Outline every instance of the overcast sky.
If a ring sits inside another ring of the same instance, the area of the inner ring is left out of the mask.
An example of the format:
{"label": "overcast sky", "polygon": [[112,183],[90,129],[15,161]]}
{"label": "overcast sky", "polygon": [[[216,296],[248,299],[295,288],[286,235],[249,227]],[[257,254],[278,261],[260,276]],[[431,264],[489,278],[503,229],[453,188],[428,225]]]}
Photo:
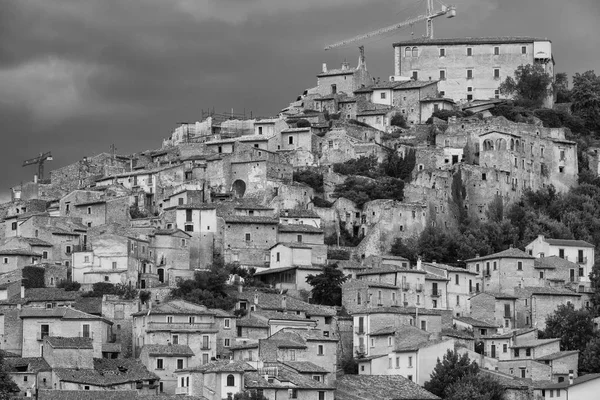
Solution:
{"label": "overcast sky", "polygon": [[[47,163],[46,171],[109,149],[113,142],[121,154],[160,147],[162,138],[167,137],[178,122],[201,120],[201,110],[248,112],[263,116],[275,115],[306,88],[315,86],[322,62],[334,67],[346,59],[355,66],[358,53],[356,46],[326,52],[322,49],[327,44],[395,23],[424,12],[426,2],[410,0],[0,0],[0,126],[3,142],[0,148],[0,199],[5,200],[10,187],[32,179],[34,167],[21,168],[22,161],[45,151],[52,151],[55,160]],[[495,36],[538,36],[552,39],[557,72],[575,73],[595,69],[600,72],[599,38],[600,0],[456,0],[457,17],[453,19],[439,18],[434,21],[436,37]],[[393,73],[392,42],[411,36],[411,28],[365,42],[368,70],[384,79]],[[412,29],[416,38],[424,33],[424,23],[418,23]]]}

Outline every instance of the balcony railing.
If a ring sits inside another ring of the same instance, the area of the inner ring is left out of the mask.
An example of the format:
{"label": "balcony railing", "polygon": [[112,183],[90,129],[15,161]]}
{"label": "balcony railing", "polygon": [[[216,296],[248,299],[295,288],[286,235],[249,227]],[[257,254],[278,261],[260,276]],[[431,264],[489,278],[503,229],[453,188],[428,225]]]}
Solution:
{"label": "balcony railing", "polygon": [[356,330],[355,328],[355,333],[359,335],[361,335],[366,333],[363,327],[361,330],[361,328],[357,328]]}
{"label": "balcony railing", "polygon": [[364,345],[360,346],[355,346],[354,349],[356,354],[358,355],[362,355],[366,354],[366,349]]}
{"label": "balcony railing", "polygon": [[201,346],[201,350],[210,350],[211,348],[210,344],[202,344]]}
{"label": "balcony railing", "polygon": [[580,264],[587,264],[587,257],[577,257],[576,262]]}
{"label": "balcony railing", "polygon": [[417,293],[418,292],[422,292],[423,290],[423,284],[417,284],[415,289]]}
{"label": "balcony railing", "polygon": [[407,291],[410,290],[410,284],[405,282],[404,284],[403,282],[401,286],[403,291]]}
{"label": "balcony railing", "polygon": [[432,290],[431,295],[433,297],[440,297],[442,294],[441,290]]}

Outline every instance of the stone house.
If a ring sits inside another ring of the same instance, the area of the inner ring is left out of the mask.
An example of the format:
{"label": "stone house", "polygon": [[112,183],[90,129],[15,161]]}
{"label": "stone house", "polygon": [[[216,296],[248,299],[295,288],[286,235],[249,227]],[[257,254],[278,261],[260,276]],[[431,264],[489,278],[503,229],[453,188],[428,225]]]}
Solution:
{"label": "stone house", "polygon": [[428,119],[436,112],[445,110],[449,111],[454,110],[455,106],[455,102],[451,99],[442,97],[438,97],[434,95],[435,96],[422,98],[420,101],[420,123],[425,124]]}
{"label": "stone house", "polygon": [[[529,64],[540,64],[550,76],[554,76],[554,61],[549,40],[543,38],[521,37],[493,37],[489,38],[470,38],[412,39],[394,43],[394,76],[410,76],[414,79],[439,79],[439,91],[441,96],[450,98],[456,101],[467,101],[500,98],[499,85],[507,77],[512,77],[518,66]],[[545,101],[545,107],[552,107],[553,99],[550,95]]]}
{"label": "stone house", "polygon": [[132,350],[133,339],[132,324],[133,320],[132,315],[139,311],[140,305],[137,299],[130,300],[124,299],[116,295],[103,295],[101,303],[101,314],[113,322],[113,336],[110,340],[115,342],[114,344],[120,346],[120,356],[127,358],[132,357],[133,349]]}
{"label": "stone house", "polygon": [[363,50],[361,49],[357,67],[353,70],[346,61],[342,64],[340,69],[328,69],[326,63],[323,64],[321,73],[317,74],[317,86],[313,92],[321,96],[332,95],[343,92],[348,95],[350,95],[359,88],[367,86],[372,83],[370,75],[366,67],[366,61]]}
{"label": "stone house", "polygon": [[401,375],[409,380],[422,385],[429,380],[437,359],[450,350],[454,348],[454,340],[437,340],[431,337],[429,333],[412,326],[400,326],[393,329],[383,328],[378,331],[371,333],[371,355],[362,359],[358,359],[359,369],[359,374],[370,375]]}
{"label": "stone house", "polygon": [[345,375],[336,381],[336,399],[343,400],[352,400],[358,398],[366,400],[378,400],[384,398],[390,393],[403,393],[408,398],[416,400],[437,400],[438,397],[429,392],[416,383],[400,375]]}
{"label": "stone house", "polygon": [[37,238],[33,238],[18,236],[15,237],[7,238],[3,243],[2,247],[9,249],[27,249],[34,253],[37,253],[42,255],[40,262],[52,262],[54,258],[53,255],[53,245],[46,241]]}
{"label": "stone house", "polygon": [[364,299],[371,299],[367,306],[373,307],[377,307],[381,306],[386,307],[398,306],[401,302],[401,289],[395,285],[387,283],[372,282],[367,280],[362,280],[352,279],[345,282],[342,286],[342,306],[350,313],[363,308],[363,301],[359,304],[353,300],[359,298]]}
{"label": "stone house", "polygon": [[275,398],[279,392],[287,392],[288,398],[292,398],[304,400],[334,400],[335,386],[332,384],[327,384],[301,374],[289,368],[281,367],[278,366],[259,368],[257,372],[247,372],[245,378],[245,388],[251,392],[255,392],[263,395],[268,398]]}
{"label": "stone house", "polygon": [[513,352],[510,347],[514,344],[524,342],[529,342],[537,340],[537,331],[532,328],[526,328],[524,329],[512,330],[505,332],[480,337],[480,339],[483,343],[484,351],[484,356],[489,357],[503,361],[507,361],[513,359]]}
{"label": "stone house", "polygon": [[178,278],[183,279],[188,279],[193,277],[194,267],[190,262],[191,235],[179,229],[157,229],[150,237],[150,246],[153,251],[154,258],[152,260],[156,268],[159,283],[166,283],[170,286],[175,286]]}
{"label": "stone house", "polygon": [[424,300],[425,308],[432,309],[449,309],[455,305],[460,306],[460,296],[458,299],[458,303],[448,303],[452,300],[449,295],[447,287],[449,283],[450,279],[437,274],[427,273],[425,277],[425,284],[424,288],[425,292]]}
{"label": "stone house", "polygon": [[285,129],[280,132],[280,147],[276,150],[300,150],[302,149],[311,151],[313,148],[313,138],[314,134],[311,127],[301,127],[299,128],[289,128]]}
{"label": "stone house", "polygon": [[221,400],[235,395],[244,391],[246,372],[256,371],[256,369],[244,361],[234,361],[227,360],[223,361],[216,361],[203,365],[178,369],[174,374],[177,380],[176,394],[192,396],[202,398],[209,400]]}
{"label": "stone house", "polygon": [[517,297],[513,295],[509,295],[500,293],[486,292],[480,292],[470,298],[471,317],[508,330],[517,328]]}
{"label": "stone house", "polygon": [[125,196],[113,198],[101,191],[83,190],[78,190],[73,191],[60,199],[59,204],[60,215],[65,216],[81,218],[82,224],[89,227],[102,225],[107,223],[118,222],[129,219],[129,197]]}
{"label": "stone house", "polygon": [[190,361],[195,354],[188,345],[170,344],[147,344],[142,347],[139,358],[141,362],[149,371],[153,371],[160,379],[159,393],[175,394],[178,382],[175,371],[190,367]]}
{"label": "stone house", "polygon": [[206,364],[212,359],[227,352],[223,347],[226,338],[230,338],[232,334],[227,331],[236,332],[234,316],[222,310],[208,308],[181,300],[171,300],[150,309],[133,313],[133,333],[135,354],[139,354],[144,345],[151,344],[168,345],[169,343],[189,346],[194,354],[190,362],[194,364]]}
{"label": "stone house", "polygon": [[582,376],[558,383],[543,383],[535,386],[534,395],[541,399],[546,399],[553,398],[557,400],[580,400],[591,399],[597,394],[600,389],[600,374],[595,373]]}
{"label": "stone house", "polygon": [[27,266],[39,263],[42,258],[42,254],[26,249],[0,249],[0,258],[2,261],[0,265],[0,273],[4,273],[22,269]]}
{"label": "stone house", "polygon": [[[312,286],[307,283],[306,278],[310,275],[318,275],[324,269],[320,266],[310,264],[298,265],[296,264],[285,267],[272,267],[255,273],[254,276],[274,288],[282,290],[287,290],[289,294],[296,293],[301,290],[308,292],[312,291]],[[287,247],[280,244],[276,248],[288,249]],[[282,254],[285,256],[285,252],[279,252]],[[273,250],[270,256],[273,257]]]}
{"label": "stone house", "polygon": [[476,292],[478,289],[478,283],[481,282],[480,290],[486,292],[490,292],[513,293],[516,287],[523,286],[536,286],[540,279],[535,275],[534,262],[534,257],[517,248],[511,248],[500,252],[481,257],[477,257],[465,261],[470,272],[474,272],[478,274],[475,286]]}
{"label": "stone house", "polygon": [[43,357],[5,357],[4,360],[6,370],[12,381],[18,385],[20,391],[19,395],[32,398],[37,389],[52,389],[52,375],[50,367]]}
{"label": "stone house", "polygon": [[546,238],[540,234],[535,240],[528,244],[525,248],[528,253],[537,258],[557,256],[563,259],[578,264],[578,269],[570,268],[569,275],[569,282],[576,282],[585,288],[590,288],[589,276],[595,261],[595,249],[593,245],[587,242],[580,240],[571,240]]}
{"label": "stone house", "polygon": [[[450,280],[446,283],[447,303],[447,307],[454,309],[454,316],[464,316],[468,315],[470,311],[469,306],[469,297],[475,293],[475,286],[477,274],[464,268],[455,267],[443,264],[433,263],[422,263],[422,268],[429,273],[442,276]],[[417,262],[421,262],[420,258]]]}
{"label": "stone house", "polygon": [[277,243],[277,233],[278,219],[271,217],[243,216],[231,215],[224,218],[223,238],[225,263],[239,262],[241,266],[264,268],[268,265],[270,258],[270,248]]}
{"label": "stone house", "polygon": [[[214,244],[220,240],[222,233],[220,233],[216,207],[211,204],[189,204],[177,206],[175,213],[175,224],[171,226],[168,222],[165,228],[170,229],[175,228],[185,232],[191,236],[189,240],[189,269],[204,268],[212,263],[213,253],[216,249]],[[185,266],[181,265],[183,271]]]}
{"label": "stone house", "polygon": [[[419,269],[404,268],[393,265],[383,265],[380,267],[368,269],[356,273],[357,279],[365,280],[371,282],[391,284],[400,288],[402,292],[401,297],[398,299],[399,305],[406,307],[425,306],[425,298],[427,294],[425,291],[425,279],[428,273]],[[349,302],[355,302],[358,307],[372,299],[357,298]]]}
{"label": "stone house", "polygon": [[517,304],[517,327],[534,327],[541,330],[545,329],[547,317],[556,311],[557,306],[571,304],[577,309],[582,308],[581,294],[565,288],[551,287],[529,287],[527,286],[522,288],[515,288],[515,294],[518,298]]}
{"label": "stone house", "polygon": [[55,308],[23,308],[20,313],[23,328],[23,332],[32,333],[22,335],[22,357],[36,357],[44,355],[44,339],[48,337],[79,338],[91,339],[91,343],[94,356],[101,357],[103,346],[112,341],[112,322],[100,316],[90,314],[67,307],[59,307]]}

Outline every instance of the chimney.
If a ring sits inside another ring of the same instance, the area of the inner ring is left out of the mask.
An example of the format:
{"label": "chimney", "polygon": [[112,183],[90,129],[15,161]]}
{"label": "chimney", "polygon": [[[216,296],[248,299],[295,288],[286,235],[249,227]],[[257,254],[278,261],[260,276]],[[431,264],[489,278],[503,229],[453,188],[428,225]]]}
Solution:
{"label": "chimney", "polygon": [[419,256],[417,260],[416,267],[417,270],[422,270],[422,260],[420,256]]}
{"label": "chimney", "polygon": [[38,181],[38,176],[36,173],[34,176],[34,183],[37,183]]}
{"label": "chimney", "polygon": [[517,344],[517,336],[516,331],[513,331],[512,334],[512,346],[518,345]]}
{"label": "chimney", "polygon": [[366,60],[364,50],[364,46],[360,46],[359,49],[359,53],[360,51],[359,57],[357,69],[362,69],[366,70]]}
{"label": "chimney", "polygon": [[281,302],[281,306],[285,311],[287,307],[287,297],[288,296],[284,295],[283,294]]}
{"label": "chimney", "polygon": [[432,260],[432,264],[436,265],[437,264],[436,260]]}
{"label": "chimney", "polygon": [[254,304],[257,305],[258,305],[258,293],[255,292],[254,295]]}
{"label": "chimney", "polygon": [[326,73],[328,72],[327,68],[327,64],[325,63],[323,63],[322,66],[322,73]]}
{"label": "chimney", "polygon": [[569,370],[569,385],[573,385],[574,381],[574,374],[573,370]]}
{"label": "chimney", "polygon": [[475,258],[480,258],[480,254],[478,253],[476,253],[475,256]]}
{"label": "chimney", "polygon": [[21,284],[20,291],[20,295],[22,299],[25,298],[25,287],[22,285]]}
{"label": "chimney", "polygon": [[349,68],[349,63],[346,61],[344,61],[341,65],[341,69],[344,71],[348,70]]}

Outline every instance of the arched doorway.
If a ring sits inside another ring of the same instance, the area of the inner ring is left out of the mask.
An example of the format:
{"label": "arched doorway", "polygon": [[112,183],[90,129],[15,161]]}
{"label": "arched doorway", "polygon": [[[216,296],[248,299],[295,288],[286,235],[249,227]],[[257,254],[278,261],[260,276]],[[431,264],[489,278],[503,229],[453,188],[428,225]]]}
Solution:
{"label": "arched doorway", "polygon": [[233,191],[236,198],[241,198],[244,196],[246,189],[246,185],[244,181],[238,179],[233,183],[232,187],[232,191]]}
{"label": "arched doorway", "polygon": [[164,283],[164,268],[158,268],[158,279],[160,283]]}

